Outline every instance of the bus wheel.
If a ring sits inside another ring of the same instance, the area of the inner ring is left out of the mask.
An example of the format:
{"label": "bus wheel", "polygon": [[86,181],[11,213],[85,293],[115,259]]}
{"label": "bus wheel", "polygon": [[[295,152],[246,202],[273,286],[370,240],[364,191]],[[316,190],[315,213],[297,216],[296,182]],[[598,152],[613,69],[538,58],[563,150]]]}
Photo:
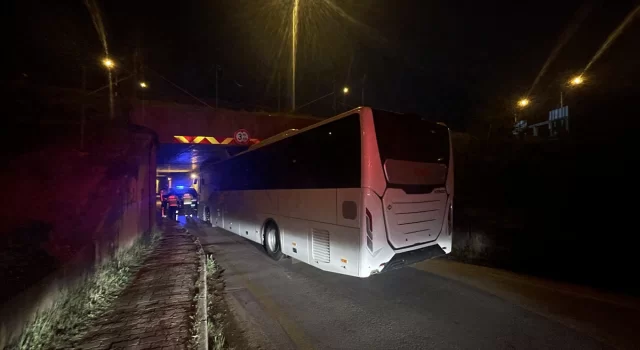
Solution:
{"label": "bus wheel", "polygon": [[264,232],[264,247],[268,255],[273,259],[277,261],[281,259],[283,255],[281,248],[281,244],[279,232],[277,225],[273,222],[268,222],[265,227]]}

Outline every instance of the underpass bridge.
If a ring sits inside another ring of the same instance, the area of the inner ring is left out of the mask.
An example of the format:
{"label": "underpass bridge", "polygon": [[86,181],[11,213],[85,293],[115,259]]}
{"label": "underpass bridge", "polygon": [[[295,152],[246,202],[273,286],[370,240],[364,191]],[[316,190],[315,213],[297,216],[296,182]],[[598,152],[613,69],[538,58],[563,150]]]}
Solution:
{"label": "underpass bridge", "polygon": [[224,159],[243,150],[265,139],[290,129],[300,129],[318,122],[323,119],[310,116],[292,115],[277,113],[238,111],[212,108],[204,106],[181,104],[145,100],[133,103],[130,119],[132,123],[144,126],[155,131],[158,136],[159,144],[157,154],[157,169],[158,177],[156,183],[157,189],[177,186],[197,186],[191,178],[191,173],[195,171],[201,163],[207,160]]}

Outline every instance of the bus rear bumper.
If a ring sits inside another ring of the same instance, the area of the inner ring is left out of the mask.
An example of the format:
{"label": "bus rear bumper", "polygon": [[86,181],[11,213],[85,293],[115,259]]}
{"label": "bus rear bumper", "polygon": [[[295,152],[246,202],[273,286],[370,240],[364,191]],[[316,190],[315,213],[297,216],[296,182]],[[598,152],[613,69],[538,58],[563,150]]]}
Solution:
{"label": "bus rear bumper", "polygon": [[407,251],[402,253],[395,254],[389,262],[385,264],[381,272],[386,272],[400,268],[404,266],[413,264],[422,261],[440,256],[447,253],[437,244],[429,246],[420,249]]}

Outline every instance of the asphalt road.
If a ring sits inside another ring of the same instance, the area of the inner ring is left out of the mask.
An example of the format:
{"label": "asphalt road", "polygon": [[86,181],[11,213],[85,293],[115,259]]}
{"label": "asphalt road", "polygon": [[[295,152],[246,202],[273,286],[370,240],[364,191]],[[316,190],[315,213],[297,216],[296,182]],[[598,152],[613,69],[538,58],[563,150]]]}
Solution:
{"label": "asphalt road", "polygon": [[226,286],[226,299],[236,319],[245,330],[251,347],[265,349],[554,349],[634,348],[640,343],[636,333],[640,326],[640,304],[635,300],[606,295],[587,289],[520,276],[504,271],[451,262],[447,260],[436,260],[363,279],[328,273],[289,259],[276,262],[268,258],[260,246],[226,231],[189,220],[188,229],[199,237],[207,253],[211,253],[224,271]]}

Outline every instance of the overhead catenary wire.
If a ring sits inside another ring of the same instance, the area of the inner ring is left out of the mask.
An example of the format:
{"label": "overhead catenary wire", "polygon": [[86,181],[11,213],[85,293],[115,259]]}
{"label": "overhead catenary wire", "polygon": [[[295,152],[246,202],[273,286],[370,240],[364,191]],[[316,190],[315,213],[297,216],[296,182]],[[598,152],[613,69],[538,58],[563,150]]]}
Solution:
{"label": "overhead catenary wire", "polygon": [[[143,66],[147,69],[161,78],[174,87],[202,104],[212,109],[217,109],[212,106],[205,101],[199,98],[185,88],[184,88],[173,82],[167,78],[156,71],[152,69],[147,66]],[[239,103],[234,103],[230,101],[220,100],[232,105],[240,106],[245,109],[246,105]],[[255,108],[269,109],[269,107],[255,104],[256,105],[251,105]]]}
{"label": "overhead catenary wire", "polygon": [[[189,91],[185,88],[180,86],[158,72],[146,65],[142,67],[153,73],[168,83],[175,88],[207,107],[215,110],[216,108],[212,106],[202,99],[198,97]],[[249,106],[245,104],[241,103],[236,103],[229,101],[221,100],[228,104],[236,106],[242,108],[252,107],[255,109],[259,108],[265,110],[269,110],[271,107],[255,104]],[[129,75],[123,78],[118,79],[116,83],[123,81],[135,76],[136,75],[127,69],[122,65],[118,65],[119,69],[129,74]],[[92,94],[102,90],[108,86],[108,85],[95,90],[88,93],[88,94]],[[238,84],[235,80],[233,81]]]}
{"label": "overhead catenary wire", "polygon": [[216,109],[201,99],[197,97],[191,93],[187,90],[181,87],[167,78],[162,75],[154,70],[146,66],[145,66],[148,70],[154,73],[177,89],[181,91],[204,105],[212,109]]}

